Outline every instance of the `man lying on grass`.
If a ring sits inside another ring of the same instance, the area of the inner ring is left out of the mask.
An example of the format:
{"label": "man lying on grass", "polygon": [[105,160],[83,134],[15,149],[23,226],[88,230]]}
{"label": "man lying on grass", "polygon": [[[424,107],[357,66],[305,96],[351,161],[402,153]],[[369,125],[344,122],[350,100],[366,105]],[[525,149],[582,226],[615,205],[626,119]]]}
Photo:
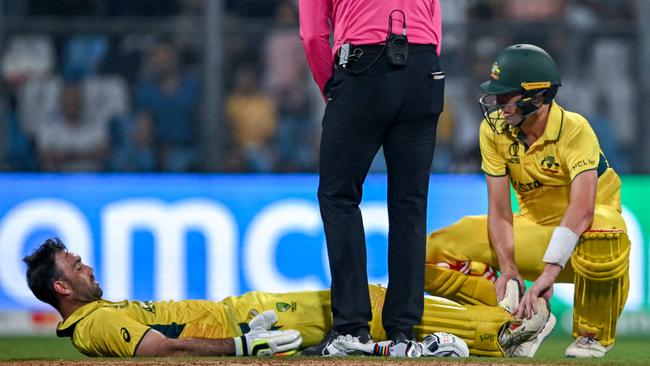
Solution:
{"label": "man lying on grass", "polygon": [[[142,302],[125,300],[114,302],[102,299],[103,292],[94,275],[93,269],[83,263],[79,256],[69,251],[59,239],[50,238],[23,260],[27,265],[27,282],[34,295],[40,300],[53,306],[63,317],[57,328],[57,336],[70,337],[74,346],[81,352],[89,356],[235,356],[293,354],[300,348],[318,344],[332,324],[330,309],[330,291],[310,291],[275,294],[254,291],[237,297],[229,297],[219,302],[204,300]],[[323,352],[324,356],[342,356],[350,354],[369,354],[416,357],[423,356],[463,356],[474,355],[499,356],[515,354],[513,350],[523,347],[535,350],[550,330],[545,331],[550,314],[546,303],[541,299],[538,313],[529,319],[515,319],[503,308],[479,305],[463,306],[445,299],[426,297],[423,321],[415,329],[417,339],[424,341],[405,344],[392,344],[388,341],[373,343],[371,348],[352,339],[341,339]],[[387,339],[381,324],[381,311],[386,290],[378,286],[370,286],[374,318],[369,326],[374,340]]]}

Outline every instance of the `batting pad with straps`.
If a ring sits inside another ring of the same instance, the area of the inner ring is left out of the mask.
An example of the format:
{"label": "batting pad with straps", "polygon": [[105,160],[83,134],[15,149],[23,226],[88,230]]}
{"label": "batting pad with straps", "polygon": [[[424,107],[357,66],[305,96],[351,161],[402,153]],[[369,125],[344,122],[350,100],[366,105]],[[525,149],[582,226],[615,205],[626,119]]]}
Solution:
{"label": "batting pad with straps", "polygon": [[[461,337],[467,344],[472,356],[486,356],[503,357],[504,353],[498,341],[499,330],[510,320],[510,314],[504,310],[495,306],[475,305],[463,305],[443,298],[433,297],[425,297],[424,309],[421,324],[414,326],[414,334],[417,340],[421,340],[428,335],[437,332],[445,332]],[[373,339],[386,339],[386,333],[382,326],[381,310],[383,305],[386,289],[379,286],[370,286],[370,294],[373,307],[373,318],[371,322],[371,335]]]}
{"label": "batting pad with straps", "polygon": [[571,258],[574,275],[575,288],[574,293],[573,336],[589,336],[595,338],[604,346],[608,346],[614,342],[617,321],[622,311],[626,301],[629,288],[629,264],[630,242],[626,233],[621,230],[598,230],[584,232]]}
{"label": "batting pad with straps", "polygon": [[425,271],[425,290],[428,294],[442,297],[452,300],[461,304],[476,305],[483,305],[496,306],[497,302],[494,284],[491,280],[481,276],[467,275],[460,271],[439,266],[435,264],[427,263]]}

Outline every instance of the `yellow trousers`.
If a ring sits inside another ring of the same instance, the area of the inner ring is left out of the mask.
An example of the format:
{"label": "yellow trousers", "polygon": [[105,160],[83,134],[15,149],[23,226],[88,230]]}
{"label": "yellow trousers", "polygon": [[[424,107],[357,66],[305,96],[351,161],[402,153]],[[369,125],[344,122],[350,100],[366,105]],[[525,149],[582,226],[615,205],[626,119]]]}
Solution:
{"label": "yellow trousers", "polygon": [[[493,283],[481,277],[469,276],[441,267],[441,263],[453,264],[467,261],[484,263],[498,269],[498,259],[488,237],[488,223],[486,214],[479,216],[468,216],[449,226],[435,231],[429,235],[427,242],[427,265],[425,287],[426,291],[433,295],[445,297],[464,304],[475,304],[496,305],[496,299]],[[524,279],[534,281],[542,272],[545,264],[542,260],[555,226],[546,226],[540,225],[521,215],[514,215],[513,220],[515,264]],[[583,244],[584,236],[573,257],[582,252],[597,253],[594,262],[612,263],[629,260],[624,256],[629,256],[629,242],[626,235],[626,225],[620,213],[614,209],[603,205],[597,205],[591,230],[617,230],[623,233],[622,241],[627,241],[627,250],[615,244],[611,247],[603,248],[607,243],[590,246]],[[607,330],[599,340],[606,345],[613,343],[616,319],[621,312],[627,296],[628,286],[627,266],[619,276],[608,282],[603,278],[597,279],[596,288],[610,288],[614,280],[618,287],[610,296],[619,309],[607,319],[590,319],[574,323],[574,336],[598,333],[593,330],[603,328]],[[560,283],[579,283],[578,279],[585,270],[576,275],[570,260],[556,280]],[[576,302],[583,305],[581,312],[598,302],[589,298],[589,294],[576,294]],[[611,258],[607,258],[601,252],[610,253]],[[591,309],[589,313],[597,313],[597,309]],[[583,316],[574,312],[574,318]]]}
{"label": "yellow trousers", "polygon": [[[275,310],[279,318],[276,326],[282,329],[295,329],[301,332],[304,347],[318,344],[332,326],[330,290],[323,291],[308,291],[277,294],[254,291],[238,297],[229,297],[220,303],[226,305],[227,317],[231,320],[229,336],[240,335],[247,330],[247,324],[256,314],[269,309]],[[426,297],[422,322],[414,328],[415,337],[420,340],[429,334],[439,331],[452,333],[465,340],[472,355],[503,356],[503,351],[498,343],[498,333],[510,318],[510,314],[498,307],[479,305],[464,306],[442,298]],[[370,292],[373,317],[369,325],[372,338],[377,341],[386,339],[386,334],[382,326],[381,315],[386,289],[382,287],[370,285]]]}

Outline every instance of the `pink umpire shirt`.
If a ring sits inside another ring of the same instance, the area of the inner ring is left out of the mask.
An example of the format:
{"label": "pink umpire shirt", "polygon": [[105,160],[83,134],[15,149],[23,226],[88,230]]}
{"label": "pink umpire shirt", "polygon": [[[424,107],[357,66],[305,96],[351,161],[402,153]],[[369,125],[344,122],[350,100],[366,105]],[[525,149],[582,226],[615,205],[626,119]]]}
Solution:
{"label": "pink umpire shirt", "polygon": [[[437,45],[437,52],[440,53],[441,39],[441,17],[439,0],[299,0],[300,35],[305,51],[306,56],[316,82],[322,91],[327,81],[333,73],[333,62],[334,56],[342,44],[349,43],[356,45],[383,44],[387,36],[389,15],[392,10],[398,9],[403,11],[406,16],[407,36],[410,44],[430,44]],[[402,16],[398,11],[393,14],[393,33],[402,33]],[[330,19],[333,26],[334,34],[334,46],[330,49]]]}

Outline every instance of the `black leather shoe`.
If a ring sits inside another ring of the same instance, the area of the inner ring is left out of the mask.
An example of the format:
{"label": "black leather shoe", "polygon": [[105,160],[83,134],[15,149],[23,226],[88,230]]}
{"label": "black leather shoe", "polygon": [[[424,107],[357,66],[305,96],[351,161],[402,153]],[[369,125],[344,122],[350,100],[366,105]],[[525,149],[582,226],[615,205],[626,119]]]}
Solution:
{"label": "black leather shoe", "polygon": [[320,344],[315,345],[305,348],[301,353],[302,356],[323,356],[323,350],[335,339],[339,336],[339,333],[334,330],[335,329],[330,329],[323,339]]}
{"label": "black leather shoe", "polygon": [[367,328],[360,328],[358,329],[352,333],[352,336],[359,338],[359,341],[364,344],[369,342],[373,340],[370,336],[369,331]]}
{"label": "black leather shoe", "polygon": [[401,330],[394,330],[389,333],[388,340],[392,341],[393,343],[390,349],[391,353],[391,356],[399,357],[416,358],[421,357],[423,353],[423,349],[421,343],[416,342],[412,332],[408,332]]}
{"label": "black leather shoe", "polygon": [[388,340],[392,341],[394,344],[407,342],[410,341],[415,340],[412,334],[413,333],[408,334],[404,331],[400,330],[395,330],[391,332],[390,332],[388,336]]}

